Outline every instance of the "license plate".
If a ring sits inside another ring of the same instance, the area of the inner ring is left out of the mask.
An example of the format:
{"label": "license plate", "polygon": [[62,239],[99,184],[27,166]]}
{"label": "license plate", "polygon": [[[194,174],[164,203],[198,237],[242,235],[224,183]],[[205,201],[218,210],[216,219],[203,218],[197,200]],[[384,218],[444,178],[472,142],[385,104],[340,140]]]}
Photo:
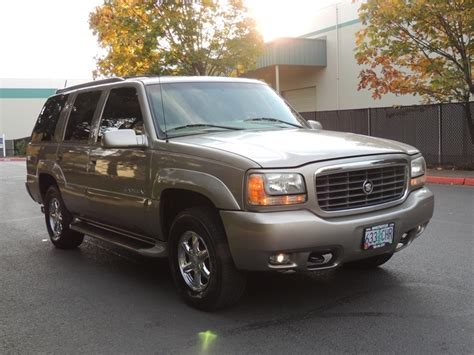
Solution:
{"label": "license plate", "polygon": [[394,237],[394,223],[389,223],[385,224],[369,227],[364,229],[364,234],[362,242],[362,249],[367,250],[380,248],[393,243]]}

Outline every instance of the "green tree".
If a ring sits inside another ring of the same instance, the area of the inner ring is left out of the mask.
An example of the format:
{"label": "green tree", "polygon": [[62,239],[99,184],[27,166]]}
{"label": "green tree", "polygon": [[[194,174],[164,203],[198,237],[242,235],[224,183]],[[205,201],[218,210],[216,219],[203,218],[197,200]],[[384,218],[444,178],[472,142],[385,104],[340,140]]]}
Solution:
{"label": "green tree", "polygon": [[263,47],[263,41],[242,0],[228,0],[227,2],[212,0],[105,0],[103,5],[96,8],[90,15],[89,24],[105,54],[98,57],[96,75],[115,75],[122,76],[160,74],[185,75],[238,75],[252,68]]}
{"label": "green tree", "polygon": [[427,102],[463,102],[472,143],[474,143],[474,126],[469,101],[474,92],[474,73],[473,69],[474,51],[474,0],[369,0],[360,7],[359,16],[365,27],[357,33],[356,44],[356,61],[366,67],[360,72],[358,89],[370,89],[374,98],[379,98],[386,93],[419,95]]}

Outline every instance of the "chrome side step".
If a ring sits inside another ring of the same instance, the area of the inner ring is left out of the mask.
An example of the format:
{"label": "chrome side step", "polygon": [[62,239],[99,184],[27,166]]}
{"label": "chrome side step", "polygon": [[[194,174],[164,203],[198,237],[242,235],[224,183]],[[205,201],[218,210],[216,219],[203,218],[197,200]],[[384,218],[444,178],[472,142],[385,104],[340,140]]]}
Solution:
{"label": "chrome side step", "polygon": [[80,220],[76,220],[70,224],[70,229],[84,234],[96,239],[107,242],[148,257],[167,257],[167,243],[158,241],[153,244],[146,242],[130,236],[130,237],[108,230],[99,227]]}

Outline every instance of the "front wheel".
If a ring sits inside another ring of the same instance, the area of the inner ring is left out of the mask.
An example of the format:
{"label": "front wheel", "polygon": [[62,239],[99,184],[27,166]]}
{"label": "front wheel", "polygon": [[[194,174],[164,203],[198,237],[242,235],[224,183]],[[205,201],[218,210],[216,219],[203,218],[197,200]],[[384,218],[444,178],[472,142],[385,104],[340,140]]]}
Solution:
{"label": "front wheel", "polygon": [[175,219],[170,229],[170,265],[175,283],[180,294],[187,303],[196,308],[207,311],[212,311],[236,303],[244,292],[246,281],[245,274],[236,269],[229,249],[224,229],[217,213],[209,208],[192,208],[179,213]]}
{"label": "front wheel", "polygon": [[57,248],[64,249],[73,249],[79,246],[83,241],[84,235],[70,229],[69,226],[72,220],[72,217],[66,207],[59,191],[56,186],[51,186],[47,191],[44,199],[45,219],[47,228],[51,241]]}
{"label": "front wheel", "polygon": [[365,259],[359,260],[345,264],[344,263],[344,267],[348,268],[365,269],[370,269],[375,268],[384,264],[389,260],[390,260],[393,255],[393,253],[386,253],[388,254],[384,254]]}

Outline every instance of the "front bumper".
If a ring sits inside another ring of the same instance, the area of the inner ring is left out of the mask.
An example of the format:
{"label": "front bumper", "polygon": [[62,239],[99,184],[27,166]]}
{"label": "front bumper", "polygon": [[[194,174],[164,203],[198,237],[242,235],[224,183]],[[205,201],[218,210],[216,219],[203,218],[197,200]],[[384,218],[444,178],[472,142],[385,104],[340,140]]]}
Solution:
{"label": "front bumper", "polygon": [[[269,264],[269,257],[278,253],[285,253],[290,255],[291,265],[279,269],[312,270],[334,267],[343,263],[386,253],[392,253],[411,243],[421,232],[417,227],[426,225],[432,217],[434,208],[434,194],[428,189],[424,187],[411,193],[402,204],[390,208],[362,214],[324,219],[307,210],[261,213],[237,211],[220,211],[234,261],[238,269],[247,270],[270,270],[276,268]],[[395,239],[392,245],[373,250],[366,251],[361,249],[361,245],[364,228],[390,222],[395,222]],[[329,251],[332,255],[331,263],[315,269],[308,259],[311,255],[321,254]]]}

